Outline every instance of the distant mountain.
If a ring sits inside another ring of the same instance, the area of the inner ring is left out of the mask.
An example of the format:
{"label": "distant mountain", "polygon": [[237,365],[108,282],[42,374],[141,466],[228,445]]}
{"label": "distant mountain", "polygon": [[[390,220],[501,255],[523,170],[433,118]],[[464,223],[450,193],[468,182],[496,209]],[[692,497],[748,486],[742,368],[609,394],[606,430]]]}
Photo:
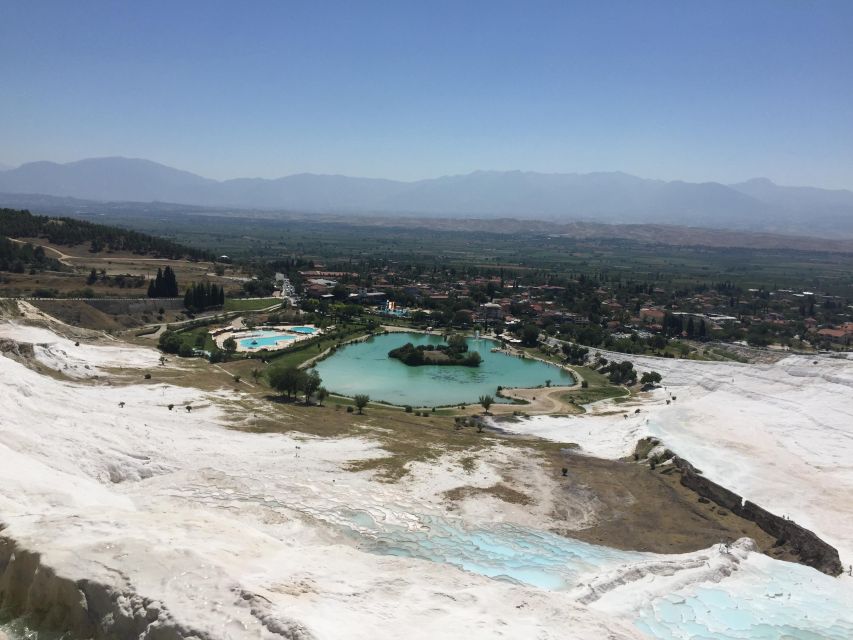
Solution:
{"label": "distant mountain", "polygon": [[171,168],[148,160],[120,158],[97,158],[61,164],[46,161],[29,163],[14,169],[0,173],[0,190],[99,200],[118,200],[141,201],[166,200],[191,204],[195,200],[207,197],[206,193],[217,185],[216,181],[203,178],[191,173]]}
{"label": "distant mountain", "polygon": [[0,172],[12,169],[14,167],[13,166],[2,163],[0,163]]}
{"label": "distant mountain", "polygon": [[168,202],[203,206],[248,208],[307,212],[447,216],[536,218],[623,223],[649,223],[752,230],[770,232],[853,236],[853,191],[778,186],[763,177],[734,185],[644,179],[618,172],[579,174],[549,174],[515,171],[502,172],[488,171],[409,182],[330,175],[300,174],[274,179],[245,178],[217,181],[146,160],[113,157],[83,160],[64,164],[37,161],[0,173],[0,192],[35,194],[105,201]]}

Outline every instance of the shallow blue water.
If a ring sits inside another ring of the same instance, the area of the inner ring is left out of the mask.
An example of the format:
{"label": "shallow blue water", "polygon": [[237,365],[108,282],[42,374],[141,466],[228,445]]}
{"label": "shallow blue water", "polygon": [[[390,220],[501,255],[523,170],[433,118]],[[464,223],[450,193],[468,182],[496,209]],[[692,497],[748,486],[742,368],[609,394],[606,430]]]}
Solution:
{"label": "shallow blue water", "polygon": [[297,333],[306,334],[313,334],[318,330],[313,327],[303,326],[298,326],[296,327],[289,327],[289,331]]}
{"label": "shallow blue water", "polygon": [[[848,580],[832,578],[805,566],[770,559],[762,556],[718,583],[707,582],[684,586],[663,597],[654,599],[637,612],[636,627],[650,637],[667,640],[853,640],[853,590]],[[351,525],[350,534],[359,541],[359,546],[373,553],[416,558],[448,564],[492,578],[521,583],[547,590],[567,590],[584,583],[590,576],[628,564],[659,558],[653,554],[617,550],[514,525],[498,524],[486,528],[468,529],[455,519],[420,516],[420,527],[412,529],[379,521],[363,510],[340,513]]]}
{"label": "shallow blue water", "polygon": [[566,538],[551,533],[505,524],[497,524],[489,528],[466,529],[456,520],[425,516],[418,517],[421,527],[415,530],[376,521],[368,512],[352,511],[343,513],[353,526],[352,534],[358,538],[361,547],[374,553],[425,559],[435,562],[450,564],[481,575],[527,584],[549,590],[560,590],[574,587],[580,574],[606,566],[615,566],[648,558],[648,554],[622,551]]}
{"label": "shallow blue water", "polygon": [[241,347],[250,349],[254,348],[273,347],[279,342],[293,341],[297,338],[292,335],[288,335],[277,331],[261,330],[253,333],[249,336],[239,339],[238,343]]}
{"label": "shallow blue water", "polygon": [[478,352],[483,360],[479,367],[427,365],[413,368],[387,356],[389,351],[408,342],[418,345],[445,343],[440,336],[411,333],[391,333],[346,346],[330,357],[317,364],[316,368],[328,390],[346,395],[367,394],[374,400],[380,400],[399,405],[436,406],[476,403],[481,395],[495,395],[498,386],[509,387],[531,387],[544,386],[549,379],[553,385],[566,385],[575,382],[570,373],[556,366],[528,358],[524,359],[490,351],[496,345],[495,341],[468,339],[469,350]]}

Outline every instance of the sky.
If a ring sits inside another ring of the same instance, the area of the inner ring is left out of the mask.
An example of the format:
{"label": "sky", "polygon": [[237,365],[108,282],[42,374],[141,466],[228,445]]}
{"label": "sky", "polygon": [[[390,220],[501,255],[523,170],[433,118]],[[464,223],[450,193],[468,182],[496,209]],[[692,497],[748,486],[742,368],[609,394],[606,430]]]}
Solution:
{"label": "sky", "polygon": [[113,155],[146,158],[213,178],[276,177],[304,171],[409,180],[481,170],[522,170],[552,172],[622,171],[649,178],[734,182],[762,175],[782,184],[853,188],[853,0],[558,1],[389,0],[385,2],[301,0],[123,2],[0,0],[0,164],[13,165],[36,160],[66,161]]}

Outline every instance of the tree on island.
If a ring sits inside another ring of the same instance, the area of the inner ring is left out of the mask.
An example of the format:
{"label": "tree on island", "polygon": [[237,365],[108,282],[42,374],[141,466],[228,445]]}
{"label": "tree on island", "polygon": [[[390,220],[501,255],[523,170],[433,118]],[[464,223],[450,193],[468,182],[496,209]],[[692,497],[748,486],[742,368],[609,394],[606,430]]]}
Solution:
{"label": "tree on island", "polygon": [[467,354],[465,358],[465,362],[466,366],[478,367],[482,362],[482,358],[478,352],[472,351]]}
{"label": "tree on island", "polygon": [[452,335],[447,339],[449,350],[454,353],[463,353],[467,351],[468,347],[465,336],[457,333]]}
{"label": "tree on island", "polygon": [[435,365],[456,365],[476,367],[481,364],[482,358],[478,352],[468,350],[467,338],[460,334],[451,334],[447,339],[447,345],[421,345],[415,346],[412,342],[407,343],[388,352],[388,357],[398,359],[408,366]]}
{"label": "tree on island", "polygon": [[483,395],[479,397],[479,402],[483,407],[486,414],[488,414],[489,408],[493,404],[494,398],[490,395]]}
{"label": "tree on island", "polygon": [[359,414],[363,414],[363,410],[367,405],[369,401],[369,395],[363,394],[358,394],[354,396],[354,400]]}

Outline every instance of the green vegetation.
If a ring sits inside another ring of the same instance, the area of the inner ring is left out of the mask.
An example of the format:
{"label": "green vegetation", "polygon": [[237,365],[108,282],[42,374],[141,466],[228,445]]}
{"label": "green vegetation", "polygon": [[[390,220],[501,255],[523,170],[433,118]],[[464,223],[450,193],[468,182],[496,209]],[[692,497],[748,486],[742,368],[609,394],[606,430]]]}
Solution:
{"label": "green vegetation", "polygon": [[201,311],[207,309],[217,307],[222,307],[225,301],[225,292],[223,287],[207,282],[202,283],[192,283],[184,295],[184,307],[193,312]]}
{"label": "green vegetation", "polygon": [[651,384],[658,384],[662,381],[662,377],[659,373],[652,371],[643,373],[640,379],[640,383],[644,385]]}
{"label": "green vegetation", "polygon": [[219,355],[217,359],[221,359],[221,352],[209,333],[207,325],[179,331],[167,330],[160,335],[158,343],[160,350],[166,353],[178,354],[182,357],[191,357],[195,355],[197,350]]}
{"label": "green vegetation", "polygon": [[268,298],[252,299],[226,298],[224,301],[224,311],[257,311],[267,309],[282,302],[281,298],[273,298]]}
{"label": "green vegetation", "polygon": [[150,255],[173,259],[188,258],[194,260],[208,260],[213,258],[206,250],[192,249],[162,238],[135,231],[65,217],[59,218],[45,216],[33,215],[28,211],[3,208],[0,211],[0,235],[12,238],[42,238],[55,245],[74,246],[89,243],[91,253],[125,251],[140,255]]}
{"label": "green vegetation", "polygon": [[365,394],[356,394],[353,398],[355,404],[358,410],[359,415],[363,413],[363,409],[366,407],[369,402],[369,396]]}
{"label": "green vegetation", "polygon": [[5,238],[0,237],[0,271],[6,271],[16,273],[24,273],[28,271],[59,270],[64,267],[58,260],[47,257],[43,248],[28,243],[24,244],[15,242]]}
{"label": "green vegetation", "polygon": [[637,373],[633,365],[630,361],[624,361],[619,363],[611,362],[600,369],[600,372],[608,374],[608,380],[613,384],[635,384],[637,377]]}
{"label": "green vegetation", "polygon": [[310,404],[310,400],[321,389],[321,379],[318,373],[305,371],[293,366],[276,366],[267,371],[267,379],[271,387],[290,398],[294,397],[299,393],[303,393],[306,406]]}
{"label": "green vegetation", "polygon": [[463,335],[455,334],[449,337],[448,345],[420,345],[416,346],[411,343],[407,343],[388,352],[388,357],[398,359],[408,366],[439,365],[478,367],[483,360],[477,351],[468,353],[468,345]]}
{"label": "green vegetation", "polygon": [[579,405],[587,404],[607,399],[624,397],[629,395],[629,391],[624,387],[611,384],[608,377],[589,367],[577,366],[572,369],[584,380],[579,388],[574,388],[561,395],[564,400]]}
{"label": "green vegetation", "polygon": [[179,287],[175,273],[170,266],[166,266],[165,270],[159,267],[154,280],[150,281],[147,293],[149,298],[170,297],[178,297]]}

